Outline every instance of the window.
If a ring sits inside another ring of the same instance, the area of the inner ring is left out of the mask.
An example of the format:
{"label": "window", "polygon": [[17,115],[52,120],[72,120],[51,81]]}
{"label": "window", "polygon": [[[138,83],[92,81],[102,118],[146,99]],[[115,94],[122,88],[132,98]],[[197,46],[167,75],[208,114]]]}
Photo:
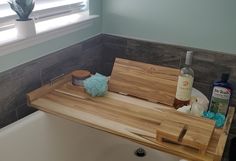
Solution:
{"label": "window", "polygon": [[0,0],[0,56],[8,54],[40,43],[77,31],[87,28],[93,25],[94,20],[100,16],[98,15],[89,15],[89,0],[35,0],[35,7],[33,11],[30,16],[30,18],[34,18],[36,30],[36,35],[32,37],[21,39],[17,38],[17,31],[14,24],[14,20],[18,18],[14,11],[12,11],[7,1],[9,0]]}
{"label": "window", "polygon": [[[36,23],[42,21],[50,19],[57,17],[63,16],[75,13],[88,11],[88,0],[35,0],[35,7],[30,17],[34,19]],[[13,21],[18,18],[14,11],[12,11],[8,3],[6,2],[9,0],[1,0],[0,3],[0,31],[8,29],[14,27]]]}

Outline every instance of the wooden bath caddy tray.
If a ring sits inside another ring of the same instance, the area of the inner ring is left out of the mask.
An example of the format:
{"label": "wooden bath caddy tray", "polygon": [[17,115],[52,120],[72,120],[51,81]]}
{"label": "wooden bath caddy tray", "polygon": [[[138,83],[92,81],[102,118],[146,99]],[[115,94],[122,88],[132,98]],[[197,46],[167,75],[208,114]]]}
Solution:
{"label": "wooden bath caddy tray", "polygon": [[76,121],[85,125],[99,129],[134,141],[143,145],[195,161],[220,161],[222,156],[230,127],[234,113],[234,108],[230,107],[225,125],[222,129],[215,129],[213,121],[199,117],[195,117],[176,112],[174,109],[169,106],[150,102],[145,100],[119,94],[112,92],[108,92],[106,96],[102,97],[90,97],[85,93],[83,88],[78,87],[71,85],[71,74],[69,74],[52,84],[46,85],[28,94],[28,105],[41,110],[70,120]]}

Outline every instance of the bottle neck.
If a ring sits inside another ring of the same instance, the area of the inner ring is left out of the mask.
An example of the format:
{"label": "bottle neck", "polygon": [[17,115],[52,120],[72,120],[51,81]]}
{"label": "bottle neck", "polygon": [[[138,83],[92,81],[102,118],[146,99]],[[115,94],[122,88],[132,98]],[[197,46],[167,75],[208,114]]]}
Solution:
{"label": "bottle neck", "polygon": [[221,77],[221,82],[227,83],[225,82],[227,82],[229,78],[229,74],[227,73],[223,73]]}
{"label": "bottle neck", "polygon": [[191,66],[191,64],[186,64],[186,62],[184,66],[188,68],[192,67]]}
{"label": "bottle neck", "polygon": [[189,66],[192,64],[192,53],[194,52],[190,51],[187,51],[185,60],[185,64]]}
{"label": "bottle neck", "polygon": [[226,83],[229,81],[227,80],[221,80],[221,82]]}

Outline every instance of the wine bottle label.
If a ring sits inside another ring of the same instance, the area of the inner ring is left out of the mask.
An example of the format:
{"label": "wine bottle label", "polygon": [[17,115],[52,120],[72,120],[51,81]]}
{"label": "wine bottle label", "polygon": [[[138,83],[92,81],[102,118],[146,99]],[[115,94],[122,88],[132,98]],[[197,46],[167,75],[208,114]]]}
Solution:
{"label": "wine bottle label", "polygon": [[188,76],[179,76],[178,79],[177,89],[176,93],[176,97],[178,100],[185,101],[189,101],[191,97],[191,93],[193,82],[193,77],[190,75],[186,75]]}
{"label": "wine bottle label", "polygon": [[210,111],[217,113],[218,112],[224,115],[226,115],[228,107],[231,94],[231,90],[227,88],[219,87],[215,87],[214,86],[213,91],[210,104]]}

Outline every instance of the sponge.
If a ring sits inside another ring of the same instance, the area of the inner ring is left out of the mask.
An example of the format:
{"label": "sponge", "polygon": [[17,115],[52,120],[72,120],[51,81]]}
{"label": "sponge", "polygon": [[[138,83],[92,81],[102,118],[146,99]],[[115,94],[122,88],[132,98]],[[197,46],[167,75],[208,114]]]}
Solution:
{"label": "sponge", "polygon": [[104,96],[106,93],[108,89],[108,84],[107,86],[108,79],[107,77],[102,75],[98,73],[96,73],[96,74],[90,77],[85,80],[84,81],[84,87],[87,93],[93,97],[100,96]]}
{"label": "sponge", "polygon": [[217,128],[220,128],[224,125],[225,121],[225,116],[220,113],[214,113],[209,111],[207,112],[203,112],[203,117],[211,119],[216,121],[214,122],[217,124],[215,124]]}

